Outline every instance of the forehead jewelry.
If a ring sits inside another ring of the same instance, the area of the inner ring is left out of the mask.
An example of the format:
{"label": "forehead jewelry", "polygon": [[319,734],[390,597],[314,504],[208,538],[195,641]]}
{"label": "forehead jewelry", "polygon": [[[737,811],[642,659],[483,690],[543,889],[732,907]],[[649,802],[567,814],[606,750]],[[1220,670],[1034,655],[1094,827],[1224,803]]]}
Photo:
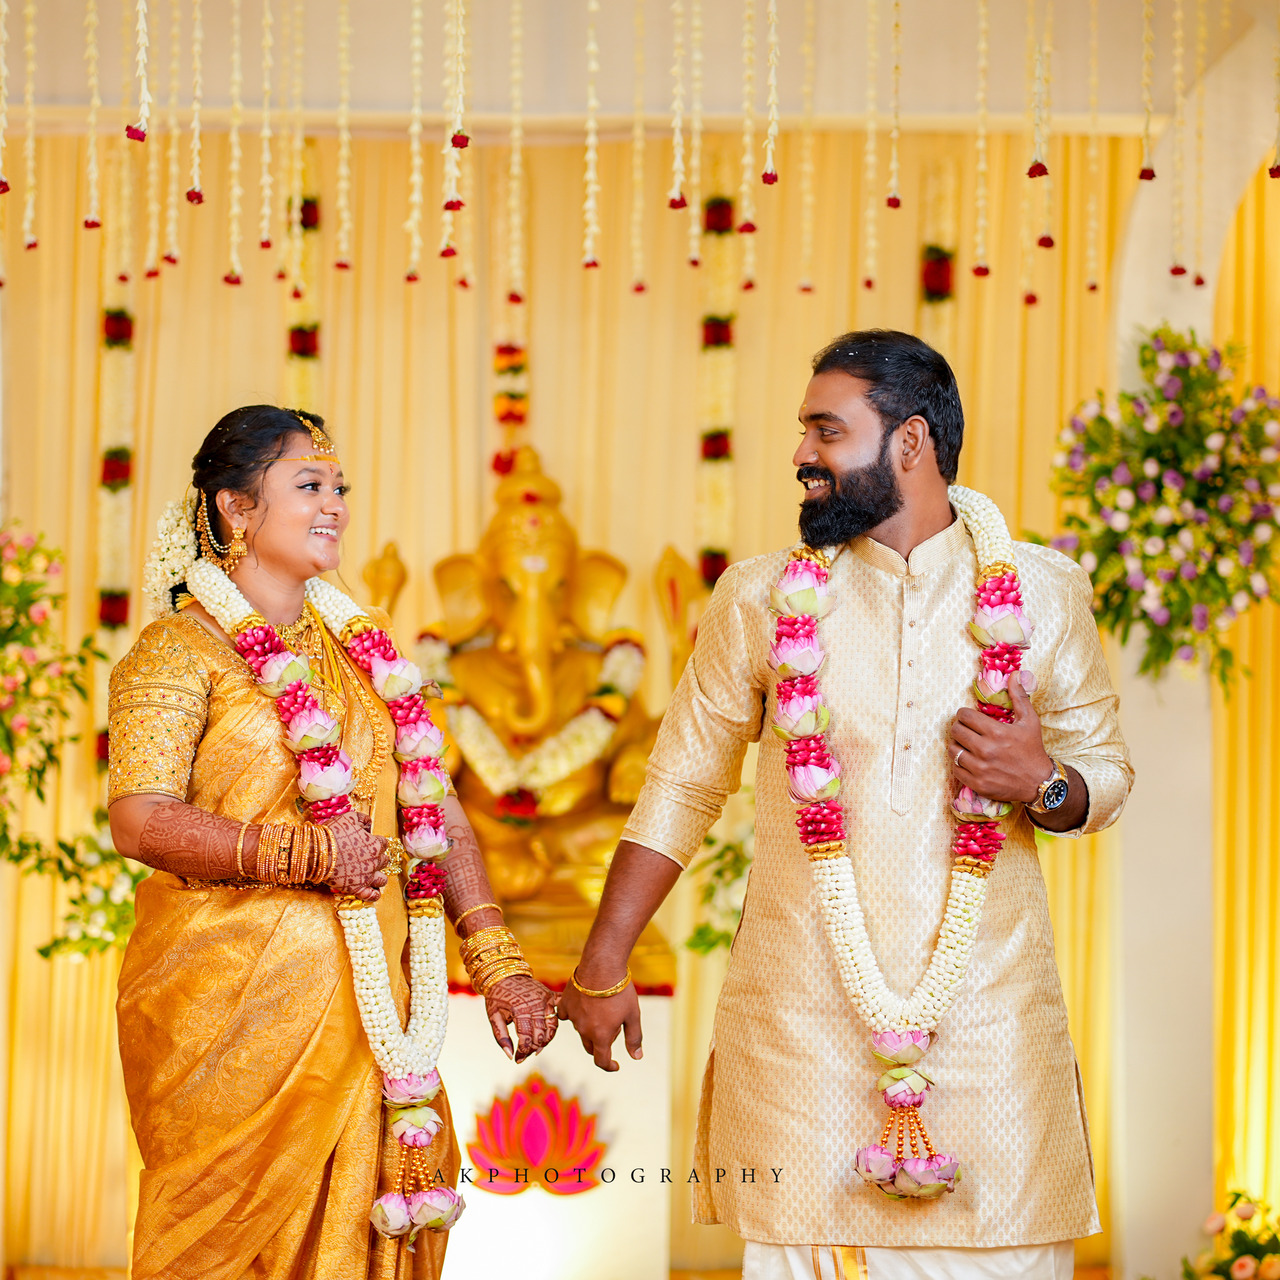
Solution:
{"label": "forehead jewelry", "polygon": [[302,461],[307,462],[318,461],[331,463],[337,470],[341,466],[339,458],[332,443],[322,428],[311,421],[298,410],[288,411],[307,429],[316,452],[308,455],[293,455],[277,459],[277,461]]}

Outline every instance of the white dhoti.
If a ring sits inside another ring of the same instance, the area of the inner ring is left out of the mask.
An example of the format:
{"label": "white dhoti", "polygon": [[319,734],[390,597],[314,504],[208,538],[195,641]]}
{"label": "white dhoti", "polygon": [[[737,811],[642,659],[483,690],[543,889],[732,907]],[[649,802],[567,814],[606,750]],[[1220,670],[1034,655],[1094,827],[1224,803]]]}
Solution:
{"label": "white dhoti", "polygon": [[1074,1269],[1074,1241],[1040,1245],[988,1248],[878,1248],[778,1245],[746,1241],[742,1280],[1072,1280]]}

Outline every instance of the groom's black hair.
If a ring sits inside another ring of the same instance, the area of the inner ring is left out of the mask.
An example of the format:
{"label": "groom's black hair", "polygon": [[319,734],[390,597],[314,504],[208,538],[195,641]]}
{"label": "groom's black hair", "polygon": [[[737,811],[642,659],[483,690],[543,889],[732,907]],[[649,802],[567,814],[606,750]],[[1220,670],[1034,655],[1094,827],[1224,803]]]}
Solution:
{"label": "groom's black hair", "polygon": [[867,397],[881,418],[886,433],[894,430],[908,418],[918,414],[928,422],[939,471],[947,483],[955,482],[963,439],[964,415],[954,375],[945,357],[920,339],[905,332],[883,329],[849,332],[836,339],[813,358],[813,373],[839,371],[871,384]]}

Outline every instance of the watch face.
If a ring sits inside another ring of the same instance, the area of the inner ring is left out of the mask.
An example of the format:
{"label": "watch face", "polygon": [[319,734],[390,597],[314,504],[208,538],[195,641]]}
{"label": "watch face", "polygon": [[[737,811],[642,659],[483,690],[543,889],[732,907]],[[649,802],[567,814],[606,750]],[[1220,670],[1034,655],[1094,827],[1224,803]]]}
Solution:
{"label": "watch face", "polygon": [[1069,790],[1069,784],[1066,779],[1058,778],[1047,787],[1043,795],[1041,803],[1043,808],[1050,811],[1057,809],[1066,801]]}

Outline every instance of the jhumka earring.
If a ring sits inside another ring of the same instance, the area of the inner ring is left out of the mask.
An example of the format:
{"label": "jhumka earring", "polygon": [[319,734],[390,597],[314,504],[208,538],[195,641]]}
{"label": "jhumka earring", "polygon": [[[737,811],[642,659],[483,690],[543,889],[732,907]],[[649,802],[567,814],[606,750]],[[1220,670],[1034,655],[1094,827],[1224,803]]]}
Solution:
{"label": "jhumka earring", "polygon": [[227,573],[247,551],[243,542],[243,531],[238,529],[233,531],[232,543],[225,545],[219,542],[213,532],[208,507],[208,493],[201,491],[197,512],[197,532],[199,537],[200,557]]}
{"label": "jhumka earring", "polygon": [[245,541],[245,532],[243,528],[235,527],[232,532],[232,541],[227,553],[227,558],[230,562],[228,573],[247,553],[247,547]]}

